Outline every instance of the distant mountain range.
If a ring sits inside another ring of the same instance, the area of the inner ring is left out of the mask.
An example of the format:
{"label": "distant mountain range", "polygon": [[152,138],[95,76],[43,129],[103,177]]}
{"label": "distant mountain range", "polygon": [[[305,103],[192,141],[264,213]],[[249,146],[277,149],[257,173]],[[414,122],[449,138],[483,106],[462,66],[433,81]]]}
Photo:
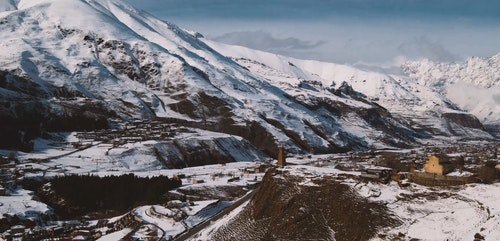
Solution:
{"label": "distant mountain range", "polygon": [[1,0],[0,5],[0,47],[0,134],[3,138],[0,148],[16,148],[47,131],[79,131],[113,127],[116,122],[138,120],[155,120],[242,137],[235,139],[248,141],[258,149],[272,156],[281,144],[293,153],[322,153],[419,146],[426,143],[445,140],[494,139],[493,133],[500,125],[499,68],[498,56],[487,59],[474,58],[463,65],[449,65],[425,61],[408,63],[402,67],[406,74],[395,75],[363,70],[344,65],[294,59],[241,47],[221,44],[204,39],[200,34],[187,31],[116,0]]}
{"label": "distant mountain range", "polygon": [[476,115],[485,126],[498,133],[498,128],[500,125],[500,53],[490,58],[482,58],[474,57],[461,64],[437,63],[427,60],[416,62],[409,62],[401,67],[410,78],[420,84],[431,88],[447,98],[463,110]]}

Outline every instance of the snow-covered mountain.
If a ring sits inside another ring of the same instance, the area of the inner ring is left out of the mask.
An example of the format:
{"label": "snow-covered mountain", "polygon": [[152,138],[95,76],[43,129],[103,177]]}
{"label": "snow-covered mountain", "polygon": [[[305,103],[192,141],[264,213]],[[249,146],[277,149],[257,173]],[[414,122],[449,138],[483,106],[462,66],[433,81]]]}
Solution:
{"label": "snow-covered mountain", "polygon": [[478,117],[484,125],[493,126],[500,126],[500,53],[490,58],[484,58],[474,57],[461,64],[437,63],[427,60],[404,63],[403,68],[410,78],[418,82],[419,84],[431,87],[441,93],[462,109],[470,112]]}
{"label": "snow-covered mountain", "polygon": [[202,40],[198,34],[183,30],[173,24],[159,20],[118,0],[0,0],[0,30],[2,34],[0,41],[0,130],[7,141],[0,144],[15,146],[45,130],[53,131],[86,130],[110,127],[110,121],[125,121],[142,119],[176,123],[180,125],[241,136],[268,154],[275,154],[278,145],[286,145],[291,152],[329,152],[418,145],[437,137],[476,138],[491,138],[474,116],[462,111],[437,92],[409,78],[359,70],[351,67],[320,62],[297,60],[238,47],[233,47]]}
{"label": "snow-covered mountain", "polygon": [[[386,108],[394,116],[405,121],[414,128],[427,130],[434,135],[477,135],[477,131],[465,130],[456,127],[457,122],[463,126],[467,122],[472,127],[480,127],[474,117],[465,113],[477,114],[482,117],[481,113],[467,108],[467,102],[453,97],[460,95],[459,91],[451,91],[455,96],[447,95],[443,88],[436,88],[437,85],[427,84],[410,72],[410,62],[403,66],[400,74],[392,74],[356,68],[351,66],[310,60],[301,60],[250,49],[244,47],[227,45],[204,39],[207,44],[223,54],[232,58],[255,73],[276,83],[294,83],[298,85],[301,81],[308,80],[332,87],[337,88],[345,82],[355,90],[360,92],[370,101]],[[476,69],[488,69],[488,73],[483,75],[477,85],[472,81],[478,78],[474,75],[461,74],[467,77],[477,90],[490,93],[487,97],[488,101],[478,102],[472,101],[468,104],[482,110],[489,110],[490,119],[482,118],[481,122],[489,124],[488,120],[500,117],[495,111],[499,106],[490,100],[495,100],[495,94],[500,93],[496,69],[498,69],[498,65],[491,64],[495,57],[486,64],[476,64]],[[498,128],[498,123],[494,122],[493,128]],[[449,118],[458,118],[450,123]],[[477,93],[469,93],[472,97]],[[446,73],[444,69],[441,74]]]}

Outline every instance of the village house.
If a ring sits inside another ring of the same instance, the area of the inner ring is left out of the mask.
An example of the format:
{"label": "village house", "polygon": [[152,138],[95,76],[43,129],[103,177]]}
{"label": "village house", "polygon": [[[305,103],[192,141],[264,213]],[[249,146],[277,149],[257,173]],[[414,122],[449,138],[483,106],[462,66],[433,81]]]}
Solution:
{"label": "village house", "polygon": [[265,173],[269,166],[265,164],[256,164],[255,166],[251,167],[240,168],[239,171],[245,174],[263,173]]}
{"label": "village house", "polygon": [[446,156],[439,155],[431,155],[429,158],[428,162],[424,164],[424,169],[426,173],[436,174],[441,175],[445,175],[453,171],[454,171],[455,167],[454,166],[449,160]]}
{"label": "village house", "polygon": [[85,230],[81,229],[82,230],[76,230],[72,232],[72,236],[73,236],[72,240],[75,241],[80,241],[89,240],[89,239],[91,236],[91,232],[89,230]]}
{"label": "village house", "polygon": [[6,164],[10,163],[11,159],[5,156],[0,156],[0,164]]}
{"label": "village house", "polygon": [[270,166],[263,164],[259,164],[261,165],[257,165],[254,167],[255,173],[265,173],[266,171],[269,167]]}
{"label": "village house", "polygon": [[360,177],[367,178],[367,179],[376,180],[380,182],[385,183],[389,181],[394,171],[393,169],[385,167],[373,166],[372,166],[361,173]]}
{"label": "village house", "polygon": [[23,225],[14,225],[16,226],[12,226],[10,230],[10,233],[14,239],[18,240],[21,239],[26,231],[26,227]]}
{"label": "village house", "polygon": [[201,184],[206,182],[202,179],[192,179],[192,184]]}

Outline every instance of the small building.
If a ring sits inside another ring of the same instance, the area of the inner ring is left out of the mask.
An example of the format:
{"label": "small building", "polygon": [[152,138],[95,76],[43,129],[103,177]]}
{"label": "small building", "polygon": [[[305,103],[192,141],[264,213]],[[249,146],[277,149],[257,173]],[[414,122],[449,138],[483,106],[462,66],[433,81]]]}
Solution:
{"label": "small building", "polygon": [[235,177],[228,179],[227,182],[235,182],[240,181],[240,177]]}
{"label": "small building", "polygon": [[89,237],[91,233],[89,230],[86,230],[82,229],[80,230],[76,230],[72,232],[72,236],[75,237],[80,237],[78,236],[85,237]]}
{"label": "small building", "polygon": [[54,227],[51,229],[53,234],[58,236],[63,234],[64,232],[64,228],[59,226],[55,227]]}
{"label": "small building", "polygon": [[254,174],[255,172],[255,168],[247,167],[245,168],[244,168],[239,169],[239,171],[245,174]]}
{"label": "small building", "polygon": [[389,181],[394,171],[390,168],[374,166],[367,169],[363,172],[361,173],[360,177],[374,180],[379,181],[385,183]]}
{"label": "small building", "polygon": [[9,232],[7,231],[2,234],[0,236],[2,238],[5,240],[12,240],[12,234]]}
{"label": "small building", "polygon": [[81,235],[73,237],[72,241],[84,241],[88,240],[88,237]]}
{"label": "small building", "polygon": [[192,179],[192,184],[201,184],[206,182],[202,179]]}
{"label": "small building", "polygon": [[0,156],[0,164],[6,164],[10,162],[10,159],[9,158],[4,156]]}
{"label": "small building", "polygon": [[428,162],[424,164],[424,169],[426,173],[436,174],[441,175],[445,175],[453,171],[454,171],[455,167],[454,166],[449,160],[446,156],[441,156],[433,155],[429,157],[429,161]]}
{"label": "small building", "polygon": [[10,233],[14,239],[15,241],[17,237],[18,239],[17,240],[22,240],[22,238],[26,230],[26,227],[23,225],[15,225],[17,226],[12,226],[11,229]]}
{"label": "small building", "polygon": [[267,171],[268,166],[263,164],[259,164],[261,165],[256,165],[254,168],[254,173],[265,173],[266,169]]}

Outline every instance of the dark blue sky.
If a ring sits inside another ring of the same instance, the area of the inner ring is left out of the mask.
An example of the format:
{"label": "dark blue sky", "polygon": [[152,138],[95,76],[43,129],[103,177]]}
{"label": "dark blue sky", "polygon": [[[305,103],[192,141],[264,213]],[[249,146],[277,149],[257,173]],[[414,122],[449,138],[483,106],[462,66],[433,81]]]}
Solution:
{"label": "dark blue sky", "polygon": [[467,18],[484,19],[489,18],[500,19],[500,1],[494,0],[250,0],[135,0],[125,0],[128,2],[160,17],[206,19],[204,18],[239,19],[262,19],[281,20],[329,18],[337,16],[360,17],[370,16],[387,18],[396,16],[403,17],[411,17],[459,18]]}
{"label": "dark blue sky", "polygon": [[500,52],[500,1],[494,0],[124,0],[160,18],[177,24],[182,27],[200,32],[209,38],[228,43],[242,45],[300,58],[315,59],[344,63],[387,63],[409,59],[427,58],[443,61],[459,61],[469,56],[489,56]]}

